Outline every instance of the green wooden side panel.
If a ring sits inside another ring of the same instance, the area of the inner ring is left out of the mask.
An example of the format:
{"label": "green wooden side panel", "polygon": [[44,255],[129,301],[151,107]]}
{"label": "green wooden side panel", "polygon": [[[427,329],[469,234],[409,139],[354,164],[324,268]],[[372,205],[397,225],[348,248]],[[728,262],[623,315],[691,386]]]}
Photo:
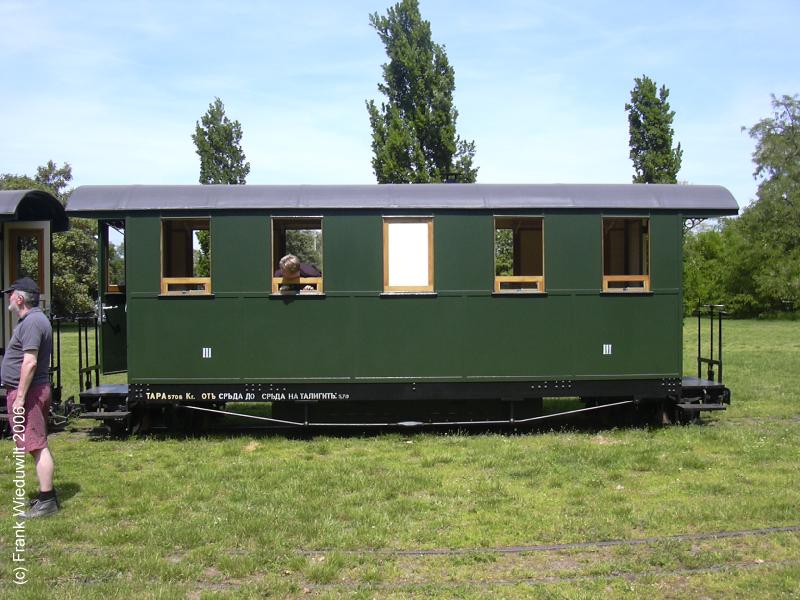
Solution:
{"label": "green wooden side panel", "polygon": [[682,277],[682,262],[681,258],[682,246],[682,233],[683,221],[679,215],[661,215],[657,214],[650,217],[651,238],[651,284],[654,290],[676,290],[681,287]]}
{"label": "green wooden side panel", "polygon": [[459,377],[463,371],[462,365],[461,324],[459,316],[459,298],[355,298],[357,317],[354,372],[357,377],[397,377],[448,378]]}
{"label": "green wooden side panel", "polygon": [[262,291],[270,289],[271,284],[270,259],[270,219],[263,215],[250,216],[246,215],[233,215],[222,218],[212,218],[211,247],[211,265],[212,289],[214,293],[249,291]]}
{"label": "green wooden side panel", "polygon": [[[131,381],[300,381],[312,379],[381,381],[390,378],[461,380],[543,379],[680,375],[680,251],[681,221],[678,215],[651,215],[651,271],[654,295],[602,295],[601,214],[549,213],[544,218],[546,296],[493,297],[493,214],[435,214],[435,297],[382,297],[382,214],[363,212],[332,212],[323,216],[325,298],[270,298],[270,215],[219,215],[212,217],[212,298],[159,298],[160,264],[160,217],[127,217],[129,374]],[[611,355],[603,355],[603,345],[611,344]],[[203,358],[203,348],[211,348],[211,358]]]}
{"label": "green wooden side panel", "polygon": [[[237,306],[239,314],[233,325],[237,334],[236,348],[230,358],[236,357],[236,373],[245,379],[295,380],[348,378],[351,372],[351,349],[355,341],[352,329],[353,318],[350,314],[350,297],[330,297],[323,299],[299,299],[245,298]],[[220,360],[227,361],[228,356],[219,356]]]}
{"label": "green wooden side panel", "polygon": [[478,290],[489,291],[493,290],[494,250],[493,220],[491,216],[469,213],[448,213],[435,216],[434,222],[434,269],[435,291],[464,290]]}
{"label": "green wooden side panel", "polygon": [[537,377],[550,379],[568,377],[572,369],[570,359],[572,318],[570,297],[550,297],[545,298],[533,297],[469,297],[460,326],[465,333],[465,341],[462,350],[465,354],[465,375],[489,380],[500,377],[517,378]]}
{"label": "green wooden side panel", "polygon": [[[233,298],[177,298],[159,299],[133,298],[128,302],[129,374],[131,379],[144,377],[156,380],[166,378],[196,379],[201,381],[238,379],[240,370],[236,363],[236,348],[239,343],[242,326],[241,315],[238,310],[240,300]],[[203,359],[203,348],[212,348],[212,359]]]}
{"label": "green wooden side panel", "polygon": [[377,291],[382,290],[382,220],[379,214],[347,214],[326,215],[323,219],[323,232],[324,282],[325,290],[330,292]]}
{"label": "green wooden side panel", "polygon": [[142,217],[127,217],[126,226],[126,284],[129,297],[133,293],[159,294],[160,290],[160,218],[156,216]]}
{"label": "green wooden side panel", "polygon": [[548,291],[585,289],[598,291],[602,289],[601,230],[601,216],[593,214],[555,214],[545,216],[544,224],[545,262],[545,284]]}
{"label": "green wooden side panel", "polygon": [[[600,296],[573,296],[573,318],[575,325],[571,336],[576,376],[588,378],[617,375],[680,375],[680,363],[676,361],[675,346],[680,347],[681,327],[674,320],[677,295],[644,295],[630,296],[609,294]],[[603,354],[603,347],[610,343],[612,352],[609,356]]]}

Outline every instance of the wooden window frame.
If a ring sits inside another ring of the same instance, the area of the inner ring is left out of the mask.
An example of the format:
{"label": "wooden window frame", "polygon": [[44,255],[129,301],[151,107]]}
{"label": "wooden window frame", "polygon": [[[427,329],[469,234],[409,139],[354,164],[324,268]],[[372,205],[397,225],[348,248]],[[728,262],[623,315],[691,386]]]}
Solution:
{"label": "wooden window frame", "polygon": [[[109,228],[113,227],[110,221],[102,221],[104,229],[102,242],[104,245],[103,251],[105,256],[105,274],[104,278],[105,282],[105,294],[125,294],[125,287],[117,284],[112,284],[110,278],[110,255],[108,250],[110,241],[109,232]],[[120,221],[123,225],[122,230],[123,240],[123,244],[126,244],[125,235],[125,221]],[[124,264],[126,270],[126,256],[123,257]]]}
{"label": "wooden window frame", "polygon": [[[208,226],[209,236],[211,236],[211,217],[167,217],[160,220],[160,238],[161,242],[160,255],[160,294],[163,296],[208,296],[212,294],[211,276],[207,277],[164,277],[164,259],[165,223],[177,221],[208,221]],[[181,290],[169,289],[174,285],[198,285],[202,288],[193,290]],[[211,270],[211,264],[209,264],[209,270]]]}
{"label": "wooden window frame", "polygon": [[46,289],[45,285],[45,265],[44,256],[45,252],[44,239],[44,230],[40,228],[12,227],[8,229],[10,254],[9,259],[9,269],[10,281],[15,281],[19,279],[19,267],[16,249],[20,237],[35,237],[38,245],[38,269],[37,284],[40,290],[44,293]]}
{"label": "wooden window frame", "polygon": [[[493,270],[496,274],[496,263],[497,253],[496,242],[498,229],[497,224],[498,220],[540,221],[542,234],[542,275],[538,276],[527,276],[523,275],[519,276],[494,276],[494,293],[501,294],[536,294],[545,292],[545,251],[544,220],[544,216],[512,215],[494,215],[493,220]],[[523,288],[513,289],[502,289],[503,283],[536,283],[536,289]]]}
{"label": "wooden window frame", "polygon": [[[299,277],[295,278],[275,277],[274,274],[277,264],[281,257],[277,257],[275,252],[276,248],[275,243],[275,228],[276,222],[297,220],[300,221],[319,221],[319,229],[321,233],[323,241],[323,263],[324,261],[324,220],[322,216],[279,216],[270,218],[270,233],[271,247],[270,252],[271,258],[269,276],[271,283],[271,293],[284,295],[305,294],[303,295],[324,294],[324,272],[322,277]],[[282,285],[314,286],[314,290],[298,290],[280,291]]]}
{"label": "wooden window frame", "polygon": [[[651,216],[614,216],[606,215],[601,217],[601,253],[602,287],[603,293],[620,294],[650,293],[652,291],[651,284]],[[642,247],[643,252],[646,257],[647,273],[632,275],[609,275],[605,273],[606,268],[605,259],[605,240],[606,236],[605,225],[606,220],[629,221],[647,221],[647,245]],[[627,287],[611,287],[611,283],[618,282],[641,283],[641,286]]]}
{"label": "wooden window frame", "polygon": [[[432,216],[403,216],[399,217],[391,216],[384,216],[382,221],[383,241],[383,293],[434,293],[434,227],[433,223],[434,219]],[[428,285],[422,286],[389,286],[389,225],[393,223],[426,223],[428,227]]]}

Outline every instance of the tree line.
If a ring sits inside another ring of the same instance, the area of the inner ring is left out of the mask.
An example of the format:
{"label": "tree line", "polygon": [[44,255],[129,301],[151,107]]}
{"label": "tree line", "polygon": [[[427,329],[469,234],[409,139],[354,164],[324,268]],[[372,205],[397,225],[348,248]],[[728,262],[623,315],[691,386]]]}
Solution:
{"label": "tree line", "polygon": [[756,199],[736,218],[723,219],[711,229],[700,232],[689,232],[684,238],[684,302],[687,313],[700,303],[722,303],[735,315],[743,317],[764,316],[787,311],[795,311],[800,301],[800,97],[785,95],[781,97],[772,96],[772,115],[761,120],[746,131],[755,141],[753,160],[755,166],[754,175],[759,182]]}
{"label": "tree line", "polygon": [[[800,119],[797,96],[773,97],[773,114],[748,129],[756,143],[754,176],[759,180],[758,196],[739,218],[725,219],[706,231],[686,230],[684,238],[684,301],[687,314],[699,303],[724,303],[738,316],[764,315],[797,304],[800,293],[800,214],[798,194],[800,171]],[[454,105],[455,73],[443,46],[433,41],[430,23],[421,17],[418,0],[400,0],[383,15],[372,13],[368,19],[384,47],[388,61],[381,66],[383,81],[377,85],[383,101],[366,100],[366,109],[371,128],[372,168],[378,183],[475,183],[478,173],[475,142],[462,139],[457,132],[458,112]],[[677,184],[684,149],[674,143],[673,112],[669,103],[669,90],[645,75],[636,78],[625,108],[628,115],[630,157],[634,169],[633,182]],[[97,296],[96,225],[87,219],[72,219],[70,231],[53,235],[53,281],[54,311],[60,315],[90,311]],[[200,163],[200,184],[245,185],[250,168],[241,145],[242,131],[240,121],[228,119],[222,100],[216,97],[196,125],[192,137]],[[50,160],[32,177],[8,174],[0,176],[0,189],[44,188],[66,203],[72,174],[69,162],[59,167]],[[315,262],[321,243],[316,232],[296,232],[296,245],[303,261]],[[210,266],[209,232],[199,231],[195,265],[198,275],[207,274]],[[510,262],[510,243],[498,238],[498,270]]]}

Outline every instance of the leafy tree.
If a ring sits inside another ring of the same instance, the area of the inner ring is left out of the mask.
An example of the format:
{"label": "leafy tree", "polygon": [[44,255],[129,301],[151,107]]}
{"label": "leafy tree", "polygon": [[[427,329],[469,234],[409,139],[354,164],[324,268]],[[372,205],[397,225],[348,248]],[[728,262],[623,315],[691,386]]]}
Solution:
{"label": "leafy tree", "polygon": [[513,229],[495,229],[495,276],[509,276],[514,275],[513,270]]}
{"label": "leafy tree", "polygon": [[89,313],[95,311],[95,300],[98,296],[97,273],[97,222],[89,219],[71,218],[69,231],[54,234],[52,262],[53,278],[53,313],[57,315],[69,315]]}
{"label": "leafy tree", "polygon": [[476,182],[478,168],[473,166],[475,142],[461,139],[456,132],[457,111],[453,104],[454,70],[449,64],[444,47],[432,41],[430,23],[421,18],[418,0],[402,0],[387,10],[387,15],[371,14],[369,20],[386,49],[389,61],[382,66],[384,83],[378,85],[379,91],[388,98],[379,108],[372,99],[366,102],[372,131],[373,169],[379,183],[433,183],[451,180],[467,183]]}
{"label": "leafy tree", "polygon": [[[53,234],[52,271],[52,313],[59,315],[79,314],[93,311],[97,292],[97,252],[96,221],[86,219],[72,218],[70,222],[70,230]],[[60,168],[51,160],[46,165],[38,167],[35,179],[22,175],[0,175],[0,189],[37,189],[49,192],[65,204],[71,192],[68,186],[72,179],[71,166],[67,162]],[[27,257],[29,261],[33,260],[34,253],[30,252]],[[28,271],[34,268],[29,264]],[[27,258],[23,254],[23,262]]]}
{"label": "leafy tree", "polygon": [[[108,282],[116,285],[124,284],[126,279],[125,266],[125,250],[124,229],[119,229],[110,227],[107,248]],[[115,229],[122,238],[118,243],[114,243],[112,233]]]}
{"label": "leafy tree", "polygon": [[219,98],[215,98],[206,112],[196,124],[195,133],[191,136],[201,163],[199,183],[204,184],[244,184],[250,171],[250,166],[241,147],[242,129],[238,120],[231,122],[226,115],[223,103]]}
{"label": "leafy tree", "polygon": [[[217,97],[209,106],[207,111],[196,124],[195,133],[191,136],[196,148],[196,152],[200,158],[200,172],[199,183],[204,184],[246,184],[246,178],[250,171],[250,166],[241,147],[242,129],[238,120],[231,122],[227,116],[221,99]],[[208,231],[197,231],[197,237],[200,246],[196,269],[198,276],[208,276],[210,272],[210,235]]]}
{"label": "leafy tree", "polygon": [[54,191],[59,200],[65,203],[70,192],[67,187],[72,180],[72,171],[70,163],[66,163],[60,168],[50,159],[46,165],[37,167],[37,173],[35,177],[36,182],[50,190]]}
{"label": "leafy tree", "polygon": [[630,156],[634,166],[633,183],[676,183],[681,164],[682,154],[680,143],[673,149],[673,132],[672,124],[675,112],[671,111],[668,101],[669,91],[663,84],[658,91],[655,81],[644,75],[640,78],[635,78],[635,85],[631,93],[631,103],[626,103],[625,108],[628,112]]}
{"label": "leafy tree", "polygon": [[295,255],[302,262],[314,265],[321,270],[323,269],[322,244],[322,234],[321,230],[304,230],[290,229],[286,231],[286,249],[287,253]]}
{"label": "leafy tree", "polygon": [[724,237],[720,227],[708,231],[696,232],[684,231],[683,260],[683,298],[685,314],[690,314],[701,304],[717,304],[722,302],[722,285],[723,266],[727,257]]}
{"label": "leafy tree", "polygon": [[734,227],[743,239],[740,256],[742,276],[746,277],[759,311],[769,311],[781,309],[785,303],[797,305],[800,300],[800,203],[800,97],[784,95],[780,99],[772,95],[773,116],[761,120],[749,129],[749,135],[757,141],[753,159],[756,166],[754,177],[760,180],[756,201],[744,210]]}
{"label": "leafy tree", "polygon": [[724,220],[718,232],[687,236],[685,243],[685,296],[695,294],[706,302],[722,302],[738,316],[759,316],[783,310],[787,306],[800,306],[800,183],[800,96],[772,97],[773,115],[761,120],[747,131],[756,142],[753,158],[756,167],[754,175],[759,181],[757,199],[743,211],[739,218]]}

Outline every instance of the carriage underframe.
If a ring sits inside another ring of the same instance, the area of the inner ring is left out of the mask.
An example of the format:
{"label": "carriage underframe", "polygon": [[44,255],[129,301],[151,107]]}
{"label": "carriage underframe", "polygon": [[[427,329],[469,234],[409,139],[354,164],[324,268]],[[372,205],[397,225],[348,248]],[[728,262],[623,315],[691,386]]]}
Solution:
{"label": "carriage underframe", "polygon": [[[554,416],[544,403],[557,399],[578,398],[587,409],[615,408],[614,419],[619,422],[621,414],[664,423],[691,421],[702,411],[724,410],[730,402],[730,390],[720,383],[694,377],[626,380],[561,380],[505,382],[444,382],[289,384],[259,383],[225,384],[103,384],[81,392],[79,410],[83,417],[101,420],[115,431],[140,432],[161,427],[203,429],[211,415],[236,414],[236,404],[270,403],[269,416],[252,416],[264,427],[285,428],[376,427],[477,426],[493,425],[518,427]],[[556,413],[559,418],[585,409]],[[593,412],[591,418],[603,423]]]}

